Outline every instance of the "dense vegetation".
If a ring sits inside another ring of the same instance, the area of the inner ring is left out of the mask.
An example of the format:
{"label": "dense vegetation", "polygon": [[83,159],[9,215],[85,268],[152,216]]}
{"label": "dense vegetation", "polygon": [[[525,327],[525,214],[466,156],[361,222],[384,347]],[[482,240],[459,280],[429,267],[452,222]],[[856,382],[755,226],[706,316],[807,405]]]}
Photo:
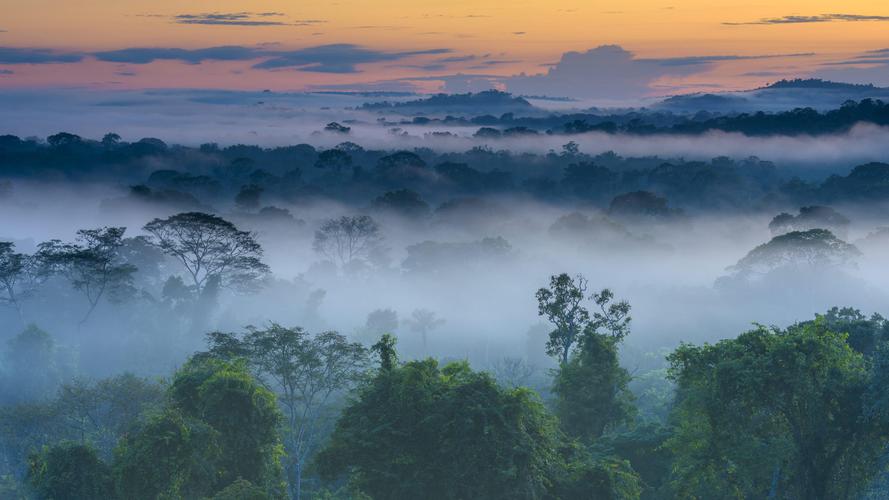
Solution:
{"label": "dense vegetation", "polygon": [[[22,193],[33,193],[34,206],[51,202],[58,183],[87,191],[102,185],[98,220],[114,215],[136,222],[71,230],[68,236],[0,241],[0,498],[74,499],[469,498],[611,499],[726,498],[878,499],[889,483],[889,393],[889,321],[850,307],[829,309],[811,320],[796,322],[835,301],[806,304],[808,312],[778,326],[755,325],[748,332],[711,330],[705,319],[732,311],[748,320],[762,320],[743,306],[757,299],[782,305],[810,282],[869,294],[872,289],[848,277],[865,258],[881,266],[889,231],[880,225],[879,210],[889,198],[889,164],[871,163],[831,176],[796,178],[766,160],[716,158],[709,162],[583,154],[571,141],[558,152],[522,154],[478,148],[463,153],[367,150],[349,141],[325,150],[306,145],[266,149],[253,146],[170,146],[152,138],[128,144],[112,133],[97,142],[61,132],[45,140],[0,137],[0,204],[25,213]],[[756,241],[730,238],[732,253],[705,285],[724,309],[693,305],[681,311],[637,298],[601,276],[525,269],[534,259],[553,260],[558,270],[596,259],[619,274],[633,275],[631,266],[681,253],[720,233],[749,227]],[[503,310],[540,319],[522,339],[512,329],[497,342],[480,327],[457,340],[469,316],[504,322]],[[364,322],[354,331],[328,327],[321,309],[329,289],[343,295]],[[502,279],[501,296],[461,300],[484,280]],[[653,329],[687,314],[684,343]],[[269,253],[292,254],[304,247],[300,266],[282,271]],[[438,286],[452,296],[399,302],[398,294],[428,294]],[[510,296],[507,272],[534,280]],[[637,344],[640,311],[657,317]],[[391,308],[369,300],[393,288]],[[458,304],[458,312],[436,310],[444,299]],[[331,123],[329,133],[348,136],[348,127]],[[636,253],[638,260],[608,260],[615,255]],[[743,219],[719,229],[728,214]],[[701,239],[691,227],[703,219]]]}
{"label": "dense vegetation", "polygon": [[395,336],[385,334],[368,348],[331,331],[315,334],[274,324],[237,333],[214,332],[207,335],[207,346],[167,378],[155,381],[126,374],[98,381],[49,379],[61,369],[51,335],[32,325],[7,344],[5,379],[30,383],[27,393],[7,386],[1,417],[4,498],[393,498],[743,498],[857,499],[886,480],[885,455],[889,437],[886,379],[889,375],[889,323],[877,314],[869,318],[854,309],[838,309],[784,329],[759,326],[734,338],[703,345],[683,344],[668,355],[665,414],[640,405],[627,384],[634,378],[618,361],[619,346],[631,332],[631,306],[607,289],[587,295],[587,279],[561,274],[536,293],[541,315],[552,324],[546,351],[556,359],[545,395],[486,371],[476,371],[465,361],[399,360]]}
{"label": "dense vegetation", "polygon": [[[210,143],[196,148],[168,145],[154,138],[125,144],[116,134],[108,134],[100,141],[87,140],[73,134],[61,133],[49,137],[46,142],[9,136],[0,136],[0,171],[6,180],[0,184],[0,198],[12,195],[18,182],[68,181],[82,183],[102,182],[129,185],[129,194],[103,202],[107,211],[149,206],[172,206],[182,210],[203,210],[234,205],[244,210],[256,210],[277,203],[305,203],[331,199],[351,205],[372,205],[374,209],[425,216],[435,210],[478,209],[479,198],[511,196],[567,205],[581,204],[621,210],[608,204],[618,196],[641,191],[657,195],[643,204],[623,206],[670,215],[670,207],[694,211],[751,211],[780,209],[788,206],[883,202],[889,200],[889,164],[869,163],[828,176],[809,170],[796,170],[752,157],[740,161],[721,156],[710,161],[667,160],[656,157],[626,158],[610,152],[593,156],[583,153],[573,141],[548,154],[516,153],[479,146],[462,153],[437,152],[423,147],[410,151],[369,150],[347,140],[330,149],[318,149],[306,144],[268,149],[245,145],[222,147]],[[271,206],[263,216],[283,215]]]}

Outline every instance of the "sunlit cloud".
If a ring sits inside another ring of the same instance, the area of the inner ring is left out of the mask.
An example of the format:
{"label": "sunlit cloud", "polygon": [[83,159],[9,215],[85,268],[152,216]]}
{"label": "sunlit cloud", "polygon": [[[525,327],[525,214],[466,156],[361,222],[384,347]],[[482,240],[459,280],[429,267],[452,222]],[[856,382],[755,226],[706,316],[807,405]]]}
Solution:
{"label": "sunlit cloud", "polygon": [[802,15],[790,15],[774,18],[762,18],[756,21],[738,22],[723,22],[722,24],[731,26],[750,25],[778,25],[795,24],[818,23],[841,22],[874,22],[889,21],[889,16],[873,15],[843,14],[826,14],[806,16]]}

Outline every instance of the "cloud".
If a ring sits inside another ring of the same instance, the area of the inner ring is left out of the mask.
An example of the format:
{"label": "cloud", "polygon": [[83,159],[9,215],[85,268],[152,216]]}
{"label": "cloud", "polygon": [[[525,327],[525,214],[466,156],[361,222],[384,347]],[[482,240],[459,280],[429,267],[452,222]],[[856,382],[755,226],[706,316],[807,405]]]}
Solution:
{"label": "cloud", "polygon": [[[288,20],[280,19],[286,15],[280,12],[245,12],[222,13],[218,12],[190,14],[181,14],[169,17],[174,23],[189,25],[243,26],[308,26],[326,22],[321,20],[310,19],[296,20]],[[167,17],[156,15],[152,17]]]}
{"label": "cloud", "polygon": [[889,86],[889,48],[868,51],[850,59],[826,62],[822,64],[820,69],[814,73],[814,77],[835,81],[860,84],[871,84],[879,86]]}
{"label": "cloud", "polygon": [[14,73],[14,71],[6,69],[0,69],[0,76],[4,76],[13,75]]}
{"label": "cloud", "polygon": [[70,63],[82,61],[84,55],[76,53],[65,53],[49,49],[35,48],[0,47],[0,64],[39,64],[62,63]]}
{"label": "cloud", "polygon": [[510,92],[526,95],[544,95],[589,98],[607,98],[617,100],[638,98],[650,94],[654,81],[667,76],[688,76],[706,71],[718,62],[793,57],[806,57],[814,54],[728,55],[692,56],[654,59],[636,58],[634,54],[616,45],[605,45],[583,52],[566,52],[559,61],[544,74],[530,75],[521,74],[502,80]]}
{"label": "cloud", "polygon": [[269,51],[254,48],[239,46],[221,46],[201,49],[163,48],[130,48],[100,52],[92,54],[100,61],[135,64],[147,64],[159,60],[176,60],[192,64],[198,64],[204,61],[212,60],[217,61],[242,61],[256,59],[268,55]]}
{"label": "cloud", "polygon": [[456,56],[441,58],[437,59],[438,62],[445,63],[466,62],[474,60],[478,57],[474,55],[466,55],[464,56]]}
{"label": "cloud", "polygon": [[825,14],[808,16],[796,15],[791,15],[774,18],[763,18],[755,21],[741,22],[723,22],[722,24],[731,26],[752,25],[773,25],[796,24],[818,23],[839,22],[874,22],[889,21],[889,16],[848,14],[838,14]]}
{"label": "cloud", "polygon": [[375,50],[352,44],[331,44],[290,51],[276,52],[271,58],[252,66],[257,69],[295,69],[303,71],[326,73],[358,73],[357,65],[378,62],[395,61],[418,55],[430,55],[451,53],[450,49],[441,48],[403,52],[388,52]]}

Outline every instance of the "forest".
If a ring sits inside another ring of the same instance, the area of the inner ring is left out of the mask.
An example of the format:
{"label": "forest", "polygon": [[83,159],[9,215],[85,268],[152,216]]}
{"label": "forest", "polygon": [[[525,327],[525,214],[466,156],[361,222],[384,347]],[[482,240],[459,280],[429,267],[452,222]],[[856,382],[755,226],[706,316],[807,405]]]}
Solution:
{"label": "forest", "polygon": [[115,132],[93,140],[66,131],[42,138],[0,137],[0,342],[0,497],[22,499],[393,499],[434,498],[649,499],[698,498],[877,499],[889,488],[889,325],[885,313],[889,186],[889,163],[842,161],[812,164],[717,156],[710,159],[583,152],[584,146],[569,140],[555,151],[520,152],[485,144],[459,152],[440,147],[435,131],[426,135],[427,148],[363,148],[343,123],[329,123],[317,136],[333,146],[175,145],[151,137],[128,142]]}

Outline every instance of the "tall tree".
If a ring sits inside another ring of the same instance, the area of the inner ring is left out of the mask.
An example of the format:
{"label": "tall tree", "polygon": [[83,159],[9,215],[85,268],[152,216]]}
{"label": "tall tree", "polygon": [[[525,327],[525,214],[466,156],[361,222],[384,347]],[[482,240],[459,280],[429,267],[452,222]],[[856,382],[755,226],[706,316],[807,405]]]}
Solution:
{"label": "tall tree", "polygon": [[215,281],[222,287],[232,287],[249,290],[257,287],[260,281],[268,272],[268,266],[261,261],[262,249],[251,233],[239,230],[234,224],[214,215],[198,212],[188,212],[174,215],[165,219],[155,219],[145,225],[144,230],[152,235],[152,240],[162,251],[178,260],[182,264],[191,280],[196,296],[200,296],[208,285]]}
{"label": "tall tree", "polygon": [[39,258],[54,272],[58,272],[67,277],[74,289],[80,291],[88,300],[88,309],[79,324],[86,323],[102,299],[106,297],[113,301],[120,301],[134,294],[133,275],[137,271],[136,267],[125,261],[121,253],[126,227],[104,227],[99,229],[79,230],[74,243],[63,243],[58,240],[52,240],[41,244],[38,254]]}
{"label": "tall tree", "polygon": [[301,498],[303,473],[307,462],[315,451],[323,434],[325,423],[331,420],[331,405],[333,398],[354,386],[362,376],[367,363],[367,351],[359,344],[350,342],[343,336],[335,332],[328,332],[312,335],[300,328],[286,328],[274,323],[263,329],[251,328],[241,337],[232,334],[214,333],[209,336],[211,353],[224,357],[245,357],[260,382],[277,395],[284,414],[284,443],[288,457],[287,466],[292,496],[297,499]]}
{"label": "tall tree", "polygon": [[434,311],[424,309],[417,309],[412,312],[411,317],[405,320],[410,329],[421,336],[422,341],[422,345],[424,356],[427,352],[428,335],[431,331],[436,329],[445,324],[445,319],[437,317]]}
{"label": "tall tree", "polygon": [[536,294],[538,304],[538,314],[545,317],[556,328],[550,332],[550,338],[547,344],[547,353],[558,358],[561,363],[567,363],[569,356],[579,337],[589,320],[589,312],[581,303],[586,299],[585,294],[589,283],[581,274],[572,279],[567,273],[551,276],[549,288],[539,288]]}

